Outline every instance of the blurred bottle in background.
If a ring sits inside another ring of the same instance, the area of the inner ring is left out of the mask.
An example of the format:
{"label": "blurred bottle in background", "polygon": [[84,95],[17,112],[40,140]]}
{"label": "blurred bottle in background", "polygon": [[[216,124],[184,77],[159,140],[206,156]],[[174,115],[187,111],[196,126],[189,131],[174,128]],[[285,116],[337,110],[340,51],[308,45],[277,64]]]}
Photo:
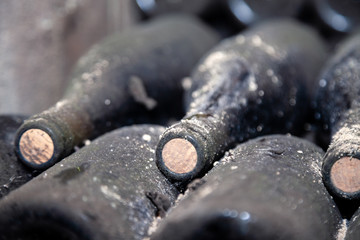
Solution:
{"label": "blurred bottle in background", "polygon": [[191,14],[203,14],[210,6],[214,4],[218,0],[195,0],[197,1],[191,0],[136,0],[136,5],[142,12],[145,16],[150,17],[157,15],[174,12],[183,12]]}
{"label": "blurred bottle in background", "polygon": [[354,30],[359,25],[360,21],[360,0],[316,0],[314,3],[316,8],[319,15],[326,24],[331,28],[337,31],[342,32],[350,32]]}
{"label": "blurred bottle in background", "polygon": [[299,12],[301,8],[304,1],[302,0],[294,0],[290,1],[286,0],[227,0],[227,4],[231,12],[238,21],[242,24],[246,26],[265,19],[277,17],[287,17],[296,16]]}
{"label": "blurred bottle in background", "polygon": [[221,37],[225,38],[236,34],[244,28],[244,26],[240,26],[234,19],[227,6],[226,1],[218,0],[197,0],[195,1],[191,0],[137,0],[133,2],[134,7],[138,12],[142,19],[145,19],[160,15],[172,13],[186,13],[191,15],[195,15],[218,32]]}

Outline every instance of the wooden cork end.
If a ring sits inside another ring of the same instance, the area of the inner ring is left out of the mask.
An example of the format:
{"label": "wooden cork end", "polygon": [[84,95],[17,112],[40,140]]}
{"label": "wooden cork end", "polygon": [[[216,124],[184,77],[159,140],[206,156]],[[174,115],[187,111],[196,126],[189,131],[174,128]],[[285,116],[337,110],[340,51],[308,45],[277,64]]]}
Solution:
{"label": "wooden cork end", "polygon": [[26,161],[36,164],[42,164],[50,160],[54,153],[54,144],[51,138],[45,131],[38,129],[30,129],[23,133],[20,139],[19,144],[19,148],[22,155]]}
{"label": "wooden cork end", "polygon": [[331,180],[335,187],[346,193],[351,193],[355,192],[360,191],[360,160],[356,158],[350,157],[344,157],[336,161],[332,167],[330,172]]}
{"label": "wooden cork end", "polygon": [[179,138],[175,138],[166,143],[163,149],[162,154],[162,158],[164,163],[167,168],[173,172],[181,174],[182,173],[187,173],[193,170],[197,163],[197,153],[195,147],[188,141],[184,139]]}

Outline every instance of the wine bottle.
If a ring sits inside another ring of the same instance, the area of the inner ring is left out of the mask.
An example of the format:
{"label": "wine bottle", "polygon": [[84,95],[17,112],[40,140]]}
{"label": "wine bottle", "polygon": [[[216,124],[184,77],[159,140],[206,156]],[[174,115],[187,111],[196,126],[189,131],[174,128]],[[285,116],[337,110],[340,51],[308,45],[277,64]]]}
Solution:
{"label": "wine bottle", "polygon": [[72,78],[71,85],[64,98],[51,108],[37,115],[33,116],[20,127],[16,139],[16,148],[19,158],[27,165],[36,169],[45,169],[70,153],[74,147],[86,139],[91,139],[103,133],[121,125],[137,122],[149,121],[160,113],[167,113],[172,116],[181,109],[182,79],[188,75],[193,66],[209,47],[216,43],[217,37],[212,31],[194,18],[178,15],[161,18],[128,31],[108,38],[94,47],[84,56],[80,59]]}
{"label": "wine bottle", "polygon": [[198,1],[186,0],[177,1],[169,0],[136,0],[135,2],[137,7],[147,16],[152,16],[174,12],[183,12],[191,14],[203,14],[208,7],[216,1],[212,0],[196,0]]}
{"label": "wine bottle", "polygon": [[178,192],[162,174],[157,168],[154,162],[154,150],[159,136],[165,128],[155,125],[138,125],[130,127],[124,127],[101,136],[32,180],[3,198],[0,204],[0,239],[100,239],[142,239],[148,235],[148,229],[157,216],[163,216],[165,212],[175,200]]}
{"label": "wine bottle", "polygon": [[235,18],[243,25],[247,26],[266,19],[282,17],[290,17],[295,16],[299,13],[302,6],[305,0],[285,1],[287,0],[270,0],[266,1],[258,0],[227,0],[226,2],[230,11]]}
{"label": "wine bottle", "polygon": [[177,240],[184,239],[189,240],[193,239],[202,240],[222,239],[226,240],[245,239],[259,240],[264,239],[270,240],[275,239],[309,239],[326,240],[335,239],[343,221],[335,204],[322,182],[321,173],[321,163],[323,150],[310,142],[296,137],[281,135],[272,135],[251,140],[232,149],[200,181],[204,182],[196,189],[186,191],[184,197],[169,211],[167,215],[160,223],[156,231],[150,238],[154,240],[170,239]]}
{"label": "wine bottle", "polygon": [[324,157],[324,161],[322,171],[324,182],[330,192],[335,196],[339,198],[351,200],[360,199],[360,176],[359,172],[360,166],[360,152],[358,148],[359,144],[360,129],[357,122],[360,117],[360,102],[359,93],[360,83],[359,79],[360,75],[360,34],[356,34],[341,43],[339,48],[325,66],[318,82],[318,87],[316,99],[316,116],[323,124],[323,128],[325,132],[329,132],[331,136],[331,142]]}
{"label": "wine bottle", "polygon": [[330,28],[339,32],[351,32],[355,30],[360,23],[360,14],[359,16],[360,8],[360,2],[356,0],[344,0],[340,1],[334,0],[317,0],[314,1],[316,9],[318,13],[321,18]]}
{"label": "wine bottle", "polygon": [[209,169],[213,162],[236,143],[262,134],[291,132],[296,133],[302,131],[309,102],[309,92],[313,87],[317,73],[326,55],[325,45],[313,30],[292,20],[273,20],[259,25],[239,35],[226,40],[210,51],[198,65],[192,76],[192,81],[188,80],[188,84],[192,86],[185,94],[185,100],[188,112],[181,121],[169,127],[162,136],[158,144],[156,154],[157,165],[166,176],[180,186],[201,175]]}
{"label": "wine bottle", "polygon": [[14,140],[16,131],[27,117],[20,115],[0,115],[0,198],[1,198],[30,180],[38,173],[30,169],[25,166],[19,162],[15,154],[14,149]]}

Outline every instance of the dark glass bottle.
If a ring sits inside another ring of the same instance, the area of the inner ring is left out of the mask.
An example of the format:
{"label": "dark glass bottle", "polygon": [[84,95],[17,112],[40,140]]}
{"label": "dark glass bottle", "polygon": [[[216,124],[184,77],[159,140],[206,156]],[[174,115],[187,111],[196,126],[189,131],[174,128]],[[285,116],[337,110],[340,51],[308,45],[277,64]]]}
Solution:
{"label": "dark glass bottle", "polygon": [[296,0],[292,1],[282,0],[230,0],[226,0],[228,6],[231,12],[234,16],[241,24],[246,25],[251,25],[257,22],[267,19],[279,17],[287,17],[296,16],[299,12],[303,4],[304,0]]}
{"label": "dark glass bottle", "polygon": [[340,0],[342,1],[334,0],[315,0],[314,2],[318,13],[322,20],[331,28],[337,31],[342,32],[350,32],[356,30],[360,23],[360,0]]}
{"label": "dark glass bottle", "polygon": [[335,52],[333,57],[328,62],[324,68],[318,82],[318,87],[316,99],[316,106],[317,108],[316,117],[320,119],[323,124],[323,129],[331,134],[331,143],[327,150],[324,160],[322,171],[325,184],[330,192],[335,196],[340,198],[353,200],[360,199],[360,153],[359,149],[360,133],[360,127],[357,122],[360,118],[360,53],[360,33],[351,37],[340,44],[340,48]]}
{"label": "dark glass bottle", "polygon": [[178,192],[162,174],[157,168],[154,162],[154,150],[159,136],[165,128],[155,125],[140,125],[118,129],[98,138],[32,180],[3,198],[0,204],[0,239],[38,239],[57,239],[61,240],[70,239],[82,240],[87,239],[97,240],[140,239],[147,237],[149,228],[158,215],[163,216],[165,212],[175,200]]}
{"label": "dark glass bottle", "polygon": [[183,12],[191,14],[203,14],[207,9],[210,5],[219,0],[195,0],[197,1],[189,0],[179,0],[181,1],[173,0],[136,0],[135,2],[137,7],[147,16],[153,16],[161,14],[165,14],[175,12]]}
{"label": "dark glass bottle", "polygon": [[[215,239],[232,240],[244,239],[259,240],[265,239],[269,240],[282,239],[302,240],[307,239],[326,240],[335,239],[343,222],[338,210],[333,200],[322,183],[321,172],[322,149],[307,141],[299,138],[281,135],[272,135],[251,140],[232,149],[201,180],[197,180],[198,184],[197,188],[190,187],[183,198],[170,210],[151,238],[155,240],[171,239],[176,240],[204,240],[211,240]],[[191,183],[189,186],[197,186]]]}
{"label": "dark glass bottle", "polygon": [[108,38],[93,48],[84,56],[80,60],[74,71],[70,87],[64,98],[51,108],[37,115],[33,116],[22,125],[18,132],[15,145],[20,159],[28,166],[38,169],[45,169],[70,153],[74,147],[86,139],[95,137],[102,133],[121,125],[137,122],[143,122],[162,114],[174,116],[174,112],[181,112],[182,78],[187,76],[197,61],[217,40],[217,36],[203,24],[194,18],[179,15],[160,18],[130,30]]}
{"label": "dark glass bottle", "polygon": [[220,158],[222,154],[236,143],[260,135],[277,132],[302,132],[309,104],[309,94],[313,87],[318,71],[326,56],[326,46],[312,29],[294,21],[282,19],[263,23],[239,35],[224,41],[212,50],[198,65],[188,82],[190,87],[185,96],[188,114],[178,123],[168,128],[162,136],[157,147],[156,156],[158,168],[170,179],[182,185],[203,174],[209,169],[213,162]]}

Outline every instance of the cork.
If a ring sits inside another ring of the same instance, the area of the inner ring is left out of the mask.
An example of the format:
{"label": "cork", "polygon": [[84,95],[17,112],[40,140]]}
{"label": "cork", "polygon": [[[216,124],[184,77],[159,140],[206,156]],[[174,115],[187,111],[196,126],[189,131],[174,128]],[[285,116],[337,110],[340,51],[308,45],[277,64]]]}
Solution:
{"label": "cork", "polygon": [[40,129],[29,129],[23,133],[20,139],[19,144],[19,148],[24,160],[25,160],[33,164],[39,165],[48,162],[52,157],[54,153],[54,143],[49,134],[44,131]]}
{"label": "cork", "polygon": [[331,180],[334,186],[342,191],[346,193],[353,193],[359,191],[360,191],[360,160],[356,158],[352,157],[344,157],[335,162],[331,169],[330,174]]}
{"label": "cork", "polygon": [[175,138],[166,143],[163,149],[162,154],[162,158],[165,165],[170,171],[180,174],[191,172],[195,167],[197,163],[198,158],[196,150],[194,146],[188,141],[184,139],[180,138]]}

